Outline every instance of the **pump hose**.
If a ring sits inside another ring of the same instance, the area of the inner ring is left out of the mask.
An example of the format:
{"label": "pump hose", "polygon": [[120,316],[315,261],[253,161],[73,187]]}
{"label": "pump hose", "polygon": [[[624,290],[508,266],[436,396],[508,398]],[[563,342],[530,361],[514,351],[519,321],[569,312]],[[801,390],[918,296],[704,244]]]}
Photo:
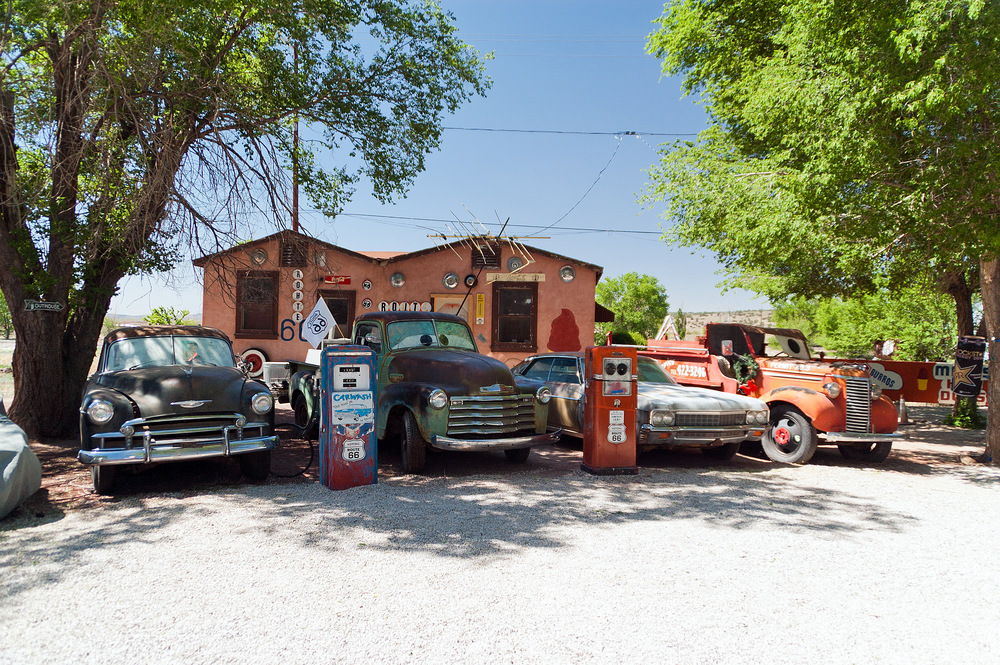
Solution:
{"label": "pump hose", "polygon": [[300,470],[291,474],[280,474],[272,470],[270,474],[278,478],[291,478],[303,475],[311,466],[314,460],[315,454],[315,448],[314,443],[311,437],[308,433],[312,431],[314,425],[315,425],[318,413],[314,413],[305,426],[301,427],[291,423],[292,428],[299,431],[299,436],[308,442],[310,455],[307,464]]}

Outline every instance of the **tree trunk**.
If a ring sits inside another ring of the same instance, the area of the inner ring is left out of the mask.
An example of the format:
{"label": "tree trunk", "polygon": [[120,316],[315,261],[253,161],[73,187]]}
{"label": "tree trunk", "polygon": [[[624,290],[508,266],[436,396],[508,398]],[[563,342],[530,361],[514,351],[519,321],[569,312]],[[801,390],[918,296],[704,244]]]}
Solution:
{"label": "tree trunk", "polygon": [[1000,257],[984,257],[981,263],[981,291],[987,334],[989,338],[988,350],[991,361],[991,370],[988,386],[988,415],[986,457],[992,464],[1000,464],[1000,342],[996,339],[1000,333]]}

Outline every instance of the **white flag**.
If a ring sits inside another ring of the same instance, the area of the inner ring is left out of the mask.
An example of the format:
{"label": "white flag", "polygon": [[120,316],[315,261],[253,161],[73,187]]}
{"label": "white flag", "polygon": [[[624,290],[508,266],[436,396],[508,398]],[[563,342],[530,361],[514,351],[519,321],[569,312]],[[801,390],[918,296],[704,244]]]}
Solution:
{"label": "white flag", "polygon": [[323,298],[320,298],[312,311],[304,321],[302,325],[302,335],[315,349],[320,346],[328,331],[337,325],[328,307]]}

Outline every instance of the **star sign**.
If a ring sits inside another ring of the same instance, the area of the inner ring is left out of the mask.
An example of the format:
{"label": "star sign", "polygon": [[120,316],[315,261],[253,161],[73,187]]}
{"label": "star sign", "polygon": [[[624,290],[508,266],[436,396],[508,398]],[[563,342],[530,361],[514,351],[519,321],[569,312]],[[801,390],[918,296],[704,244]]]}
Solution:
{"label": "star sign", "polygon": [[962,367],[956,364],[953,373],[952,380],[953,388],[964,384],[973,387],[977,386],[971,377],[978,376],[979,375],[971,375],[972,371],[975,369],[975,365],[970,365]]}

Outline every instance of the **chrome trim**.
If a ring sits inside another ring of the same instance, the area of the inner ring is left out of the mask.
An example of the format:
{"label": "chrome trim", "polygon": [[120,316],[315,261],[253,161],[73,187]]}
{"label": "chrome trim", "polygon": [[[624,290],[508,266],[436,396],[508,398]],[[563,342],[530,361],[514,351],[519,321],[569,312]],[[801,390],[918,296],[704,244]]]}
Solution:
{"label": "chrome trim", "polygon": [[845,432],[819,432],[818,436],[823,439],[830,442],[842,441],[857,442],[875,442],[889,440],[900,440],[909,438],[908,433],[867,433]]}
{"label": "chrome trim", "polygon": [[557,428],[548,431],[543,434],[538,434],[501,438],[477,439],[459,439],[437,435],[432,436],[429,445],[435,449],[459,451],[478,451],[503,450],[523,448],[552,443],[558,441],[562,430]]}
{"label": "chrome trim", "polygon": [[78,460],[85,464],[107,465],[144,463],[168,461],[177,461],[216,456],[228,456],[257,451],[274,449],[278,444],[278,435],[225,441],[191,447],[174,446],[166,447],[153,447],[147,433],[142,448],[126,448],[82,450],[78,452]]}
{"label": "chrome trim", "polygon": [[654,427],[647,423],[643,423],[639,427],[637,439],[640,444],[652,443],[657,444],[655,440],[651,441],[652,436],[658,434],[672,434],[670,438],[658,445],[675,444],[708,443],[719,441],[726,443],[747,440],[754,440],[760,438],[752,435],[753,431],[767,431],[768,425],[744,425],[738,428],[732,427],[680,427],[676,426],[660,427]]}
{"label": "chrome trim", "polygon": [[173,406],[177,406],[188,409],[195,408],[202,406],[211,402],[213,400],[183,400],[185,401],[171,402],[170,405]]}

